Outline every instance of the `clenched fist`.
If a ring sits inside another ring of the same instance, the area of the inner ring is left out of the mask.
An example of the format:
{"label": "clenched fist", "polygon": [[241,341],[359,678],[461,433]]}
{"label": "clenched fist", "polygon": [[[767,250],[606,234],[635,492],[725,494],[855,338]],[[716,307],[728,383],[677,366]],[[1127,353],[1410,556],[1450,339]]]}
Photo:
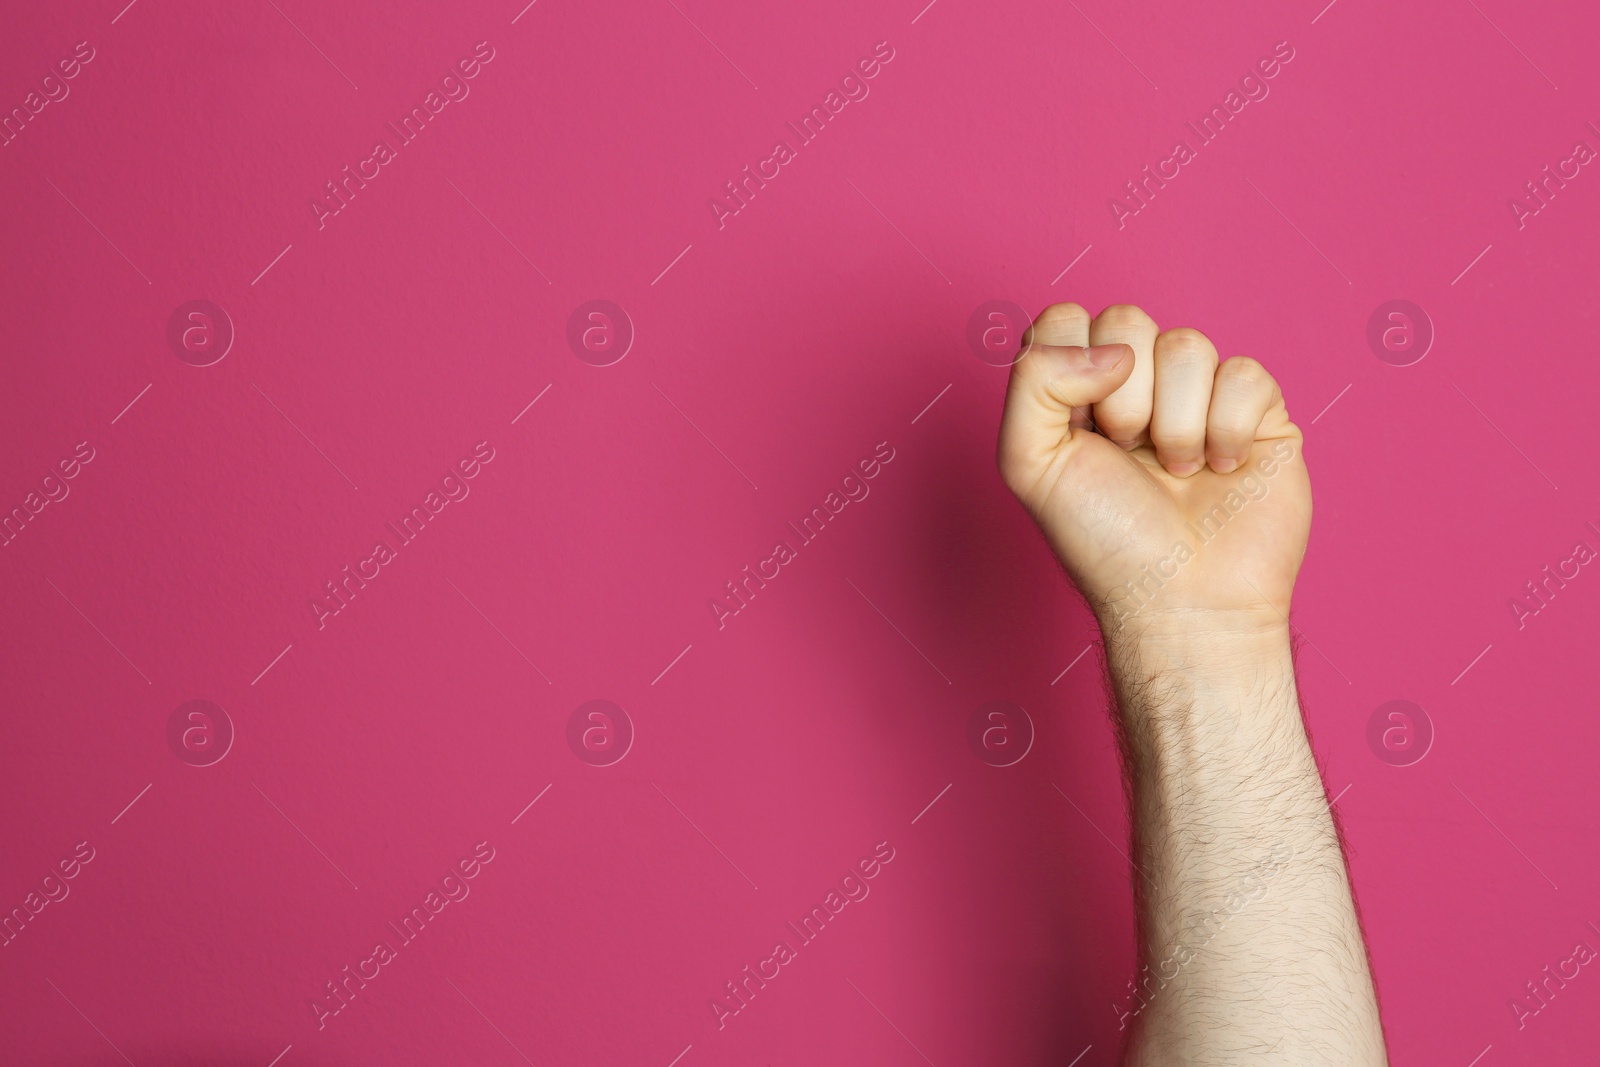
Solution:
{"label": "clenched fist", "polygon": [[1196,329],[1162,331],[1139,307],[1113,304],[1092,320],[1082,307],[1067,302],[1044,309],[1025,336],[1023,353],[1012,369],[998,445],[998,465],[1008,486],[1034,516],[1111,641],[1131,633],[1180,635],[1283,629],[1309,529],[1311,502],[1300,431],[1290,420],[1278,385],[1257,361],[1241,356],[1220,363],[1214,345]]}
{"label": "clenched fist", "polygon": [[[1027,334],[1010,380],[998,449],[999,467],[1097,614],[1104,634],[1130,798],[1141,965],[1119,1023],[1129,1031],[1123,1062],[1133,1067],[1191,1063],[1379,1067],[1386,1063],[1380,1017],[1339,840],[1299,708],[1287,618],[1293,583],[1306,547],[1311,505],[1300,432],[1290,421],[1276,381],[1250,358],[1219,360],[1212,342],[1192,328],[1163,332],[1138,308],[1118,304],[1092,320],[1079,305],[1058,304],[1041,313]],[[1262,860],[1287,850],[1264,900],[1249,891]]]}

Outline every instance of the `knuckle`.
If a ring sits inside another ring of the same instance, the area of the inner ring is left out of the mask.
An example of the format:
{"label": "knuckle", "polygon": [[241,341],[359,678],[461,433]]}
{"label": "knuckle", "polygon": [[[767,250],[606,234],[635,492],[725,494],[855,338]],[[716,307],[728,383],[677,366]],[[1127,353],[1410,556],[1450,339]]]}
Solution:
{"label": "knuckle", "polygon": [[1038,330],[1060,331],[1077,328],[1086,328],[1091,320],[1088,312],[1079,304],[1068,302],[1051,304],[1041,311],[1034,321],[1033,326]]}
{"label": "knuckle", "polygon": [[1142,422],[1137,419],[1096,419],[1093,429],[1098,429],[1102,437],[1123,448],[1131,448],[1149,437],[1149,422]]}
{"label": "knuckle", "polygon": [[1122,443],[1134,440],[1139,436],[1141,428],[1126,420],[1121,421],[1109,419],[1096,419],[1095,429],[1103,436],[1115,442]]}
{"label": "knuckle", "polygon": [[1208,413],[1207,426],[1207,436],[1236,447],[1241,441],[1247,443],[1253,439],[1260,423],[1260,412],[1248,403],[1233,402],[1213,405]]}
{"label": "knuckle", "polygon": [[1184,327],[1166,331],[1157,339],[1156,354],[1165,362],[1187,365],[1207,364],[1215,366],[1218,358],[1215,347],[1203,333],[1191,328]]}
{"label": "knuckle", "polygon": [[1220,444],[1236,448],[1241,441],[1247,443],[1254,438],[1255,427],[1243,411],[1216,413],[1207,428],[1207,437]]}
{"label": "knuckle", "polygon": [[1197,431],[1192,429],[1166,427],[1168,428],[1151,428],[1151,441],[1158,451],[1164,455],[1197,453],[1203,443],[1204,437],[1203,430]]}
{"label": "knuckle", "polygon": [[1123,330],[1154,329],[1155,322],[1138,306],[1126,304],[1114,304],[1106,307],[1095,319],[1095,323],[1103,328]]}
{"label": "knuckle", "polygon": [[1101,416],[1097,414],[1095,421],[1097,430],[1108,439],[1120,445],[1129,445],[1139,441],[1147,428],[1147,422],[1134,417],[1118,416]]}
{"label": "knuckle", "polygon": [[1273,379],[1260,362],[1248,356],[1234,356],[1225,361],[1219,369],[1219,373],[1240,384],[1255,386],[1272,383]]}

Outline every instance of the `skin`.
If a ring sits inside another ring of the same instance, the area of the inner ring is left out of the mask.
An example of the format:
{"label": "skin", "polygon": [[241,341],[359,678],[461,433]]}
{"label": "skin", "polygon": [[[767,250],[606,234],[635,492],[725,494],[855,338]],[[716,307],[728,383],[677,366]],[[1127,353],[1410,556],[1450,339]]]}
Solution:
{"label": "skin", "polygon": [[1100,623],[1116,704],[1132,810],[1140,969],[1117,1008],[1127,1037],[1124,1063],[1138,1067],[1174,1064],[1387,1064],[1380,1018],[1343,852],[1300,714],[1287,613],[1310,527],[1311,500],[1300,431],[1290,420],[1279,386],[1258,362],[1240,356],[1220,363],[1214,345],[1197,330],[1160,328],[1136,306],[1114,305],[1093,318],[1076,304],[1057,304],[1040,313],[1012,370],[997,450],[1001,475],[1038,524]]}

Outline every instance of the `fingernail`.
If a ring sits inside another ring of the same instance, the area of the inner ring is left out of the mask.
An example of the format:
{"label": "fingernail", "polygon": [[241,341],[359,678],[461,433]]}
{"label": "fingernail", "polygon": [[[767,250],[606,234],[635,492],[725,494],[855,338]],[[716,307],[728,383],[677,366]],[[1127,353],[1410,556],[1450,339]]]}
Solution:
{"label": "fingernail", "polygon": [[1214,470],[1220,473],[1226,474],[1231,472],[1239,467],[1239,463],[1236,459],[1229,457],[1222,457],[1213,461],[1212,465]]}
{"label": "fingernail", "polygon": [[1095,367],[1102,370],[1107,369],[1119,363],[1124,356],[1127,346],[1119,343],[1094,346],[1087,349],[1088,358]]}

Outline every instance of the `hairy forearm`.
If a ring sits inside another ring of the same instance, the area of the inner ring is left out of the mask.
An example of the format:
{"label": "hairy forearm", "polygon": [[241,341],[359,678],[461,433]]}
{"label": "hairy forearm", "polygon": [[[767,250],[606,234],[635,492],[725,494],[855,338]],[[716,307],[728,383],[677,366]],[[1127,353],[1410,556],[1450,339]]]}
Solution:
{"label": "hairy forearm", "polygon": [[1127,1004],[1129,1064],[1383,1064],[1385,1060],[1375,997],[1340,845],[1300,715],[1287,628],[1271,627],[1230,632],[1108,635],[1108,656],[1120,714],[1133,813],[1141,966]]}

